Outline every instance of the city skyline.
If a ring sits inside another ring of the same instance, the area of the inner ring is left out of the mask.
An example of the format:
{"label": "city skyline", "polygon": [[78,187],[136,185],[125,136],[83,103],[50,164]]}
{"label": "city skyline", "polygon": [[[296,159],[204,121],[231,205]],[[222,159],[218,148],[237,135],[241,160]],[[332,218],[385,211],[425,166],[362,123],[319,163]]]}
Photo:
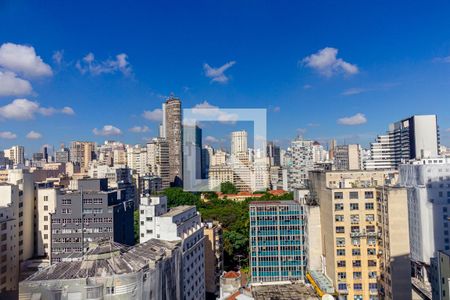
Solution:
{"label": "city skyline", "polygon": [[[450,47],[447,42],[450,32],[444,6],[421,5],[423,23],[417,23],[417,4],[371,7],[369,14],[366,5],[354,2],[346,4],[327,3],[327,11],[321,9],[322,4],[306,3],[286,5],[267,2],[239,4],[232,2],[215,5],[205,3],[188,5],[174,2],[151,4],[132,4],[119,10],[90,3],[88,10],[71,4],[39,6],[35,4],[5,2],[0,9],[0,77],[0,144],[5,148],[19,144],[30,150],[27,154],[37,151],[43,143],[58,147],[61,142],[80,140],[100,142],[106,139],[120,140],[130,144],[145,143],[144,139],[158,136],[158,127],[162,116],[161,105],[172,92],[181,98],[184,108],[202,107],[239,108],[267,108],[268,140],[278,140],[282,146],[301,132],[306,138],[320,141],[336,138],[338,142],[359,143],[365,146],[387,130],[386,124],[416,114],[438,114],[442,145],[450,145],[450,120],[442,112],[449,108],[446,96],[450,90],[448,79]],[[204,137],[224,138],[222,131],[209,135],[205,130]],[[26,20],[17,26],[16,15]],[[171,15],[178,22],[170,22],[165,18]],[[113,22],[119,18],[125,22]]]}

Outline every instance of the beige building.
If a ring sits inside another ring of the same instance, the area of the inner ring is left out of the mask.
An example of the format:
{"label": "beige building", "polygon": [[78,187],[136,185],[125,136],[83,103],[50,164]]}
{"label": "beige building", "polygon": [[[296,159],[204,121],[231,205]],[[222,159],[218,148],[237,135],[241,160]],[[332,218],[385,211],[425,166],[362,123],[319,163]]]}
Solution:
{"label": "beige building", "polygon": [[182,172],[183,168],[182,163],[182,147],[183,149],[182,140],[182,128],[181,105],[181,100],[172,96],[163,104],[163,126],[162,130],[163,136],[167,141],[169,145],[169,158],[170,178],[170,182],[177,186],[181,185],[182,179]]}
{"label": "beige building", "polygon": [[89,167],[89,163],[93,160],[95,151],[95,142],[74,141],[71,143],[70,152],[70,161],[75,163],[79,163],[81,168],[82,173],[83,172],[87,172],[87,171]]}
{"label": "beige building", "polygon": [[147,163],[150,174],[160,177],[162,180],[162,188],[166,188],[170,186],[170,175],[169,152],[169,145],[167,141],[163,138],[154,138],[151,142],[147,144]]}
{"label": "beige building", "polygon": [[234,174],[233,170],[230,166],[224,165],[220,165],[222,166],[210,166],[208,175],[208,179],[209,189],[212,190],[220,190],[220,187],[222,183],[229,182],[234,183]]}
{"label": "beige building", "polygon": [[[393,171],[367,172],[363,171],[325,172],[315,171],[310,173],[311,185],[311,196],[320,206],[320,217],[322,241],[322,270],[330,278],[339,294],[347,299],[380,299],[379,295],[381,291],[389,291],[392,295],[401,294],[410,279],[409,274],[404,273],[405,268],[409,268],[410,262],[404,257],[396,261],[394,256],[401,255],[408,255],[407,245],[409,241],[398,243],[390,242],[403,236],[408,229],[407,206],[406,190],[389,187],[397,183],[397,174]],[[388,223],[390,215],[400,209],[399,218],[392,218],[392,223]],[[395,274],[388,274],[389,266],[395,267],[399,272]],[[387,276],[394,276],[397,283],[386,280]],[[409,294],[397,299],[408,299],[411,295],[409,287]],[[391,204],[387,207],[387,198]],[[382,213],[379,209],[386,209]],[[383,259],[381,254],[386,255]],[[380,278],[385,278],[382,282]]]}
{"label": "beige building", "polygon": [[220,289],[220,277],[223,271],[223,246],[222,229],[221,225],[215,222],[206,222],[204,229],[205,243],[205,289],[207,294],[214,295],[216,299],[219,295]]}
{"label": "beige building", "polygon": [[25,162],[24,153],[24,147],[22,146],[14,146],[12,147],[4,150],[4,156],[13,162],[14,165],[22,164],[22,166]]}
{"label": "beige building", "polygon": [[57,195],[57,189],[50,187],[48,188],[44,186],[40,187],[37,183],[35,210],[35,255],[39,257],[45,257],[50,258],[51,251],[50,247],[51,243],[51,224],[50,222],[51,218],[50,214],[54,214],[55,210]]}
{"label": "beige building", "polygon": [[334,166],[336,170],[361,170],[363,166],[362,165],[362,150],[360,144],[351,144],[347,145],[339,145],[334,148]]}
{"label": "beige building", "polygon": [[17,186],[4,183],[0,183],[0,299],[2,292],[17,290],[19,277],[19,218],[18,213],[19,191]]}

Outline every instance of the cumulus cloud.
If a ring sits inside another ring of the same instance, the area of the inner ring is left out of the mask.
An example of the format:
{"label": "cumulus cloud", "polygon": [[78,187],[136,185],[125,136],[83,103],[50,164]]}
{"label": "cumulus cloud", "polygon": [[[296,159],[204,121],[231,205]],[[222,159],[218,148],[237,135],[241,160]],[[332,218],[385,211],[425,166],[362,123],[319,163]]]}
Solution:
{"label": "cumulus cloud", "polygon": [[108,59],[104,61],[96,61],[93,53],[89,53],[81,60],[77,61],[76,67],[80,72],[82,74],[88,73],[92,75],[111,74],[119,72],[126,76],[131,75],[132,71],[131,65],[129,63],[127,54],[121,53],[115,56],[115,59]]}
{"label": "cumulus cloud", "polygon": [[10,103],[4,106],[0,107],[0,119],[22,120],[29,120],[34,118],[37,113],[44,116],[50,116],[57,113],[64,113],[64,110],[70,109],[73,111],[71,108],[67,107],[61,110],[56,109],[52,107],[42,107],[38,102],[27,100],[29,99],[20,98],[22,99],[15,99]]}
{"label": "cumulus cloud", "polygon": [[349,75],[357,74],[359,71],[358,67],[355,65],[345,61],[341,58],[337,58],[338,49],[330,47],[326,47],[311,55],[304,58],[301,62],[304,65],[315,70],[320,74],[326,77],[330,77],[339,73],[343,73]]}
{"label": "cumulus cloud", "polygon": [[30,131],[26,136],[27,140],[28,139],[34,140],[42,138],[42,134],[38,132],[34,131]]}
{"label": "cumulus cloud", "polygon": [[70,107],[67,106],[65,107],[62,109],[61,108],[61,113],[67,115],[75,115],[75,111]]}
{"label": "cumulus cloud", "polygon": [[131,128],[130,127],[129,131],[135,133],[144,133],[150,131],[150,128],[146,126],[135,126]]}
{"label": "cumulus cloud", "polygon": [[238,116],[237,114],[229,113],[225,110],[219,108],[219,107],[212,105],[206,101],[203,102],[198,104],[193,107],[192,110],[193,115],[204,116],[211,118],[214,118],[214,120],[225,123],[229,122],[233,123],[237,121],[238,120]]}
{"label": "cumulus cloud", "polygon": [[235,61],[231,61],[226,63],[222,66],[218,68],[214,68],[209,65],[206,62],[203,66],[204,71],[206,77],[211,78],[211,82],[226,83],[229,81],[229,77],[225,76],[225,71],[233,66],[236,62]]}
{"label": "cumulus cloud", "polygon": [[0,131],[0,138],[3,139],[13,139],[17,138],[17,135],[9,131]]}
{"label": "cumulus cloud", "polygon": [[144,111],[143,116],[146,119],[152,121],[162,121],[163,117],[163,113],[162,109],[157,108],[157,109],[152,110],[148,111]]}
{"label": "cumulus cloud", "polygon": [[36,55],[35,49],[33,47],[24,45],[20,45],[12,43],[5,43],[0,46],[0,67],[20,75],[27,77],[34,77],[51,76],[53,73],[51,67],[43,61],[41,57]]}
{"label": "cumulus cloud", "polygon": [[348,117],[344,117],[337,120],[337,123],[343,125],[348,125],[350,126],[355,125],[359,125],[363,124],[367,122],[367,119],[364,114],[360,113],[358,113],[356,114]]}
{"label": "cumulus cloud", "polygon": [[30,94],[32,91],[32,87],[29,81],[19,78],[14,72],[7,71],[2,72],[0,69],[0,96],[21,96]]}
{"label": "cumulus cloud", "polygon": [[119,128],[115,127],[112,125],[106,125],[102,127],[104,128],[99,129],[95,128],[94,127],[93,132],[94,134],[100,136],[111,136],[120,135],[122,132]]}

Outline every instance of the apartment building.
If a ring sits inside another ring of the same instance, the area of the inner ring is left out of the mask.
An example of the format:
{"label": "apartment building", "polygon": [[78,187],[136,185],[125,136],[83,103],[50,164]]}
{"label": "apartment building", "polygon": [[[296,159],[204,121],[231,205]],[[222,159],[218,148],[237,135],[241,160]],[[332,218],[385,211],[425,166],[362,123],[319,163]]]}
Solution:
{"label": "apartment building", "polygon": [[157,176],[161,178],[162,182],[162,186],[164,189],[170,186],[170,176],[169,153],[169,145],[167,141],[163,138],[154,138],[151,142],[147,143],[147,163],[149,170],[148,170],[151,175]]}
{"label": "apartment building", "polygon": [[430,280],[432,288],[432,300],[450,300],[450,251],[446,251],[438,251],[436,257],[431,258],[430,276]]}
{"label": "apartment building", "polygon": [[182,277],[183,279],[182,288],[184,299],[205,299],[205,264],[204,241],[204,228],[201,222],[200,214],[197,211],[195,206],[180,206],[168,209],[166,196],[149,196],[145,195],[141,197],[140,208],[140,241],[141,243],[153,238],[169,241],[182,241]]}
{"label": "apartment building", "polygon": [[334,148],[334,166],[335,170],[360,170],[363,168],[362,159],[362,152],[360,144],[350,144],[348,145],[339,145]]}
{"label": "apartment building", "polygon": [[79,259],[87,250],[89,243],[105,239],[127,245],[134,245],[133,224],[134,199],[126,199],[118,197],[118,190],[109,190],[108,187],[107,179],[84,179],[77,182],[77,189],[73,190],[60,190],[57,194],[55,206],[55,211],[51,216],[51,234],[50,259],[52,263],[75,260]]}
{"label": "apartment building", "polygon": [[96,146],[94,142],[76,141],[72,141],[70,148],[70,161],[75,163],[79,163],[81,168],[81,172],[87,172],[90,162],[95,159],[95,151]]}
{"label": "apartment building", "polygon": [[401,295],[406,297],[397,299],[410,299],[412,293],[408,295],[401,293],[405,287],[410,289],[410,274],[406,271],[410,267],[408,241],[403,236],[408,233],[408,228],[406,191],[392,186],[397,183],[398,177],[395,171],[381,171],[375,172],[355,171],[335,172],[314,171],[310,172],[311,186],[310,196],[320,205],[320,220],[321,224],[323,271],[332,281],[339,295],[348,299],[391,299],[396,295]]}
{"label": "apartment building", "polygon": [[24,151],[24,147],[22,146],[18,146],[18,145],[4,150],[4,157],[10,160],[15,165],[24,165],[25,163]]}
{"label": "apartment building", "polygon": [[305,280],[306,258],[304,248],[304,207],[295,201],[258,201],[249,203],[250,225],[250,264],[252,284],[272,282],[282,282],[296,280]]}

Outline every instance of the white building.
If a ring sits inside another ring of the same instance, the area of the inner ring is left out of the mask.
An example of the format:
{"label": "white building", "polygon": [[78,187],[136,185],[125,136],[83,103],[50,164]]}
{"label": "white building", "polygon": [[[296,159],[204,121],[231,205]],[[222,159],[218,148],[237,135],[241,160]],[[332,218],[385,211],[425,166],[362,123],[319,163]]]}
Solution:
{"label": "white building", "polygon": [[419,266],[424,265],[429,266],[431,258],[437,256],[437,250],[450,250],[450,158],[440,157],[436,157],[415,161],[408,164],[403,164],[399,166],[400,176],[400,184],[408,189],[409,215],[411,254],[411,260],[417,263],[419,275],[425,279],[427,275]]}
{"label": "white building", "polygon": [[400,163],[410,160],[432,157],[436,157],[439,153],[439,136],[436,115],[415,115],[411,117],[401,120],[390,125],[387,134],[378,136],[376,142],[371,144],[371,159],[366,161],[365,169],[369,170],[375,170],[397,168]]}
{"label": "white building", "polygon": [[236,156],[239,154],[243,152],[247,153],[248,147],[247,140],[248,136],[247,132],[244,130],[240,130],[242,131],[235,131],[231,133],[231,155]]}
{"label": "white building", "polygon": [[36,192],[35,227],[36,225],[35,236],[35,255],[41,257],[49,257],[51,249],[50,250],[51,244],[51,216],[55,211],[57,195],[58,190],[52,187],[48,187],[48,188],[44,186],[40,187],[38,185]]}
{"label": "white building", "polygon": [[201,222],[200,215],[194,206],[181,206],[167,209],[167,196],[146,196],[141,198],[140,211],[140,244],[150,239],[155,238],[170,241],[182,241],[183,252],[182,257],[183,279],[182,288],[184,299],[205,299],[204,254],[204,228]]}
{"label": "white building", "polygon": [[141,176],[142,176],[148,173],[147,160],[147,149],[138,145],[133,146],[135,147],[127,146],[127,163],[128,167],[134,170]]}
{"label": "white building", "polygon": [[147,163],[149,174],[157,176],[162,179],[162,188],[166,188],[170,186],[170,176],[169,153],[169,145],[167,141],[163,138],[155,138],[147,144]]}
{"label": "white building", "polygon": [[25,164],[24,151],[24,147],[22,146],[14,146],[12,147],[4,150],[4,157],[5,157],[12,161],[14,165],[23,165]]}
{"label": "white building", "polygon": [[288,155],[287,153],[286,158],[288,173],[288,190],[298,189],[307,188],[308,172],[314,168],[314,150],[313,152],[314,141],[308,140],[304,140],[301,138],[292,141],[291,145],[288,149]]}

